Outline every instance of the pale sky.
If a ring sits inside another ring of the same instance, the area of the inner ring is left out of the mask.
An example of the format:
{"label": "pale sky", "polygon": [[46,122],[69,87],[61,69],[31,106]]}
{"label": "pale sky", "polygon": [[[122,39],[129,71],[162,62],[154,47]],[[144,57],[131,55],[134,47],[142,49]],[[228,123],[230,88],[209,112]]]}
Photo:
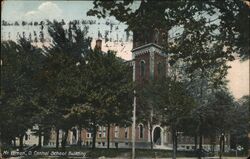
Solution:
{"label": "pale sky", "polygon": [[[130,33],[129,39],[125,42],[126,36],[125,30],[126,26],[125,25],[116,21],[114,17],[110,17],[105,19],[100,19],[93,17],[87,17],[86,12],[93,7],[92,1],[24,1],[20,0],[12,1],[8,0],[3,2],[2,6],[2,10],[1,19],[12,22],[25,20],[28,21],[37,21],[47,19],[56,19],[58,20],[65,19],[66,21],[71,20],[96,20],[96,25],[89,25],[89,36],[94,38],[93,45],[95,41],[98,37],[98,30],[104,35],[105,31],[109,31],[110,35],[108,36],[114,40],[111,42],[103,43],[103,50],[105,51],[110,50],[108,49],[117,51],[117,55],[129,61],[132,57],[131,53],[132,45],[132,33]],[[233,67],[229,71],[227,78],[229,81],[229,88],[236,99],[238,99],[244,95],[249,95],[249,60],[244,62],[240,62],[239,60],[234,60],[236,61],[228,63]],[[9,35],[12,39],[16,37],[17,32],[32,32],[38,28],[30,27],[15,26],[5,27],[1,26],[1,39],[8,39]],[[112,28],[112,33],[110,26],[105,24],[106,20],[107,21],[114,23],[114,28]],[[136,8],[137,4],[133,4],[132,7]],[[7,34],[11,31],[11,35]]]}

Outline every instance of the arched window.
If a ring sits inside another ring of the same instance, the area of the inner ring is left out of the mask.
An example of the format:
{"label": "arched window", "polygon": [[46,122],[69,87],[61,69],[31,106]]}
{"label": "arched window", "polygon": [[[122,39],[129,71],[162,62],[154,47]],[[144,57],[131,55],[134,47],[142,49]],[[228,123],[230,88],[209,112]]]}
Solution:
{"label": "arched window", "polygon": [[74,127],[72,130],[72,134],[75,141],[77,138],[77,131]]}
{"label": "arched window", "polygon": [[144,132],[144,129],[142,124],[140,124],[139,127],[139,138],[142,139],[144,135],[143,136]]}
{"label": "arched window", "polygon": [[119,136],[119,127],[117,126],[115,126],[115,138],[118,138]]}
{"label": "arched window", "polygon": [[145,77],[146,71],[145,65],[145,61],[142,60],[140,63],[140,69],[141,77]]}
{"label": "arched window", "polygon": [[28,140],[28,136],[29,135],[25,134],[25,140]]}

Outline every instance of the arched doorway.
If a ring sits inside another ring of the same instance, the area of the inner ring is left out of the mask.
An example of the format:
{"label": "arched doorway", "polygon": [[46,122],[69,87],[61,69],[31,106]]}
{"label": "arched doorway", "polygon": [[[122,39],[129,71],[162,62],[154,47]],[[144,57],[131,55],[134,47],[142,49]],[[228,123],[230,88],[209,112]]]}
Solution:
{"label": "arched doorway", "polygon": [[76,144],[77,142],[77,132],[76,128],[73,128],[72,131],[72,144]]}
{"label": "arched doorway", "polygon": [[161,141],[162,143],[161,138],[162,138],[161,135],[161,128],[160,127],[156,127],[153,132],[153,143],[156,145],[161,145]]}

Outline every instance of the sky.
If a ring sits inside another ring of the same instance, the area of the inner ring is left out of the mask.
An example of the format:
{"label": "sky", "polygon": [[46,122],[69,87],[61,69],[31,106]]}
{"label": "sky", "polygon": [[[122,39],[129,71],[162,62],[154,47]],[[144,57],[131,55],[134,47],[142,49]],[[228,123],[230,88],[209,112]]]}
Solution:
{"label": "sky", "polygon": [[[132,33],[129,33],[129,37],[126,41],[126,34],[125,30],[127,26],[119,22],[113,17],[109,17],[105,19],[99,19],[95,17],[89,17],[86,15],[87,11],[93,7],[93,1],[40,1],[6,0],[8,1],[2,1],[2,10],[1,19],[8,21],[37,21],[47,19],[53,20],[54,19],[60,20],[65,18],[65,21],[78,19],[76,20],[95,20],[97,24],[89,26],[89,32],[88,36],[93,37],[93,41],[92,45],[94,45],[95,41],[98,37],[98,31],[104,36],[105,31],[109,31],[109,38],[112,39],[112,42],[103,43],[103,51],[112,50],[117,51],[117,56],[121,57],[129,61],[132,57],[131,51],[132,49]],[[227,78],[229,81],[228,87],[235,98],[238,99],[245,95],[249,95],[249,60],[242,62],[238,59],[234,61],[229,63],[227,63],[233,67],[229,70]],[[1,26],[1,39],[6,39],[10,36],[12,39],[16,37],[17,32],[27,31],[31,33],[39,28],[29,27],[23,27],[11,26],[5,27]],[[110,28],[110,26],[105,24],[107,21],[114,23],[114,28]],[[134,8],[138,7],[138,2],[134,2],[136,3],[131,6]]]}

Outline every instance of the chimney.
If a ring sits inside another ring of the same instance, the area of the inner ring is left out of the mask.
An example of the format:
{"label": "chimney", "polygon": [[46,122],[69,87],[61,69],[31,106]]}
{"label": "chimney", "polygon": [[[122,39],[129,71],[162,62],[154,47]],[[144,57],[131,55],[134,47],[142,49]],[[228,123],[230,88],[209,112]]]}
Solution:
{"label": "chimney", "polygon": [[96,50],[101,52],[102,50],[102,40],[101,39],[97,39],[96,42],[95,48]]}

